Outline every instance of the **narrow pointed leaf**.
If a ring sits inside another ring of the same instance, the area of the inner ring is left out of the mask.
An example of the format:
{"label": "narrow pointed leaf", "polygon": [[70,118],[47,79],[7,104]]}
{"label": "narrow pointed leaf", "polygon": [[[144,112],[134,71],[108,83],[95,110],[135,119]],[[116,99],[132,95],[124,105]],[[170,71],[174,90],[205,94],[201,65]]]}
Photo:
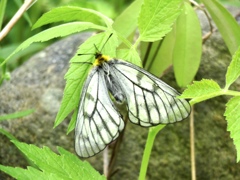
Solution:
{"label": "narrow pointed leaf", "polygon": [[240,73],[240,45],[238,49],[234,55],[232,60],[228,68],[226,75],[226,87],[224,88],[228,89],[231,84],[239,77]]}
{"label": "narrow pointed leaf", "polygon": [[173,63],[174,71],[177,82],[180,87],[185,87],[186,85],[191,83],[195,76],[199,67],[201,58],[202,50],[202,40],[201,29],[199,21],[197,16],[195,12],[189,3],[184,3],[184,9],[177,20],[175,32],[175,44],[173,52]]}
{"label": "narrow pointed leaf", "polygon": [[101,16],[97,15],[99,14],[99,12],[95,12],[94,10],[77,7],[69,6],[65,6],[61,7],[55,8],[48,12],[42,15],[33,26],[33,29],[37,28],[50,23],[54,23],[63,21],[64,22],[78,21],[87,22],[91,22],[95,24],[101,25],[103,21],[102,20]]}
{"label": "narrow pointed leaf", "polygon": [[34,111],[34,109],[27,109],[29,110],[20,111],[10,114],[0,116],[0,121],[11,119],[14,119],[26,116],[33,113]]}
{"label": "narrow pointed leaf", "polygon": [[74,22],[72,23],[68,23],[51,28],[50,28],[35,35],[31,37],[25,41],[9,56],[8,57],[1,65],[5,63],[15,54],[21,50],[25,49],[26,48],[31,44],[35,42],[42,42],[47,41],[54,38],[67,36],[68,35],[79,32],[89,29],[94,29],[105,30],[106,28],[102,26],[96,25],[92,23],[86,22]]}

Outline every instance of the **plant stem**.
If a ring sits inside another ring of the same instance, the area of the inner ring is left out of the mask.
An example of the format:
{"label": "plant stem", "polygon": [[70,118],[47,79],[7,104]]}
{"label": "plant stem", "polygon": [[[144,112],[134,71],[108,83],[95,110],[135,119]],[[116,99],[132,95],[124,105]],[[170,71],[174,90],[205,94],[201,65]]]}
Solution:
{"label": "plant stem", "polygon": [[149,130],[147,139],[145,147],[143,156],[140,170],[139,179],[140,180],[145,180],[148,165],[150,157],[151,152],[155,138],[159,131],[165,127],[165,125],[158,125],[158,126],[150,128]]}
{"label": "plant stem", "polygon": [[196,180],[196,169],[195,154],[195,147],[194,138],[195,140],[194,133],[194,106],[192,106],[192,110],[190,116],[190,145],[191,149],[190,147],[191,157],[191,174],[192,180]]}

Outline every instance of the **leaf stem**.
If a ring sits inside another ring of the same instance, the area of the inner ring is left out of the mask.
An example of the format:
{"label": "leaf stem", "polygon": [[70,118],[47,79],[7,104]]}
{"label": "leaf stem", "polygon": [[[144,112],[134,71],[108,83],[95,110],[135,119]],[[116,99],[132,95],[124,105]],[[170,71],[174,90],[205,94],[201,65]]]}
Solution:
{"label": "leaf stem", "polygon": [[195,98],[192,98],[192,100],[190,100],[190,104],[192,105],[198,103],[212,98],[215,97],[222,95],[227,95],[236,96],[240,96],[240,92],[239,91],[235,91],[231,90],[221,89],[222,90],[211,93],[208,94],[203,96],[199,96]]}
{"label": "leaf stem", "polygon": [[157,125],[159,126],[149,128],[148,136],[147,139],[145,147],[143,156],[140,170],[139,179],[140,180],[145,180],[146,178],[146,174],[149,161],[151,152],[155,138],[159,131],[165,127],[165,125]]}

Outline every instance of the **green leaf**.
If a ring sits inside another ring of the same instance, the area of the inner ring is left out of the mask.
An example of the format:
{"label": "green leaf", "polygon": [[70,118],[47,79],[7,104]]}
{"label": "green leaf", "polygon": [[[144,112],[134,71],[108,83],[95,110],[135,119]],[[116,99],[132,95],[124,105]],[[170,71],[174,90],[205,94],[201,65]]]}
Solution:
{"label": "green leaf", "polygon": [[73,23],[68,23],[51,28],[50,28],[35,35],[31,37],[25,41],[9,56],[8,57],[0,66],[7,62],[15,53],[26,48],[31,44],[35,42],[41,42],[49,40],[54,38],[66,36],[71,34],[83,31],[89,29],[93,29],[106,30],[106,28],[102,26],[96,25],[92,23],[86,22],[71,22]]}
{"label": "green leaf", "polygon": [[177,20],[176,24],[175,33],[175,43],[173,53],[173,63],[174,71],[176,79],[177,82],[180,87],[184,87],[192,82],[196,74],[200,64],[202,51],[202,42],[201,27],[197,16],[195,12],[189,3],[184,3],[184,9]]}
{"label": "green leaf", "polygon": [[206,79],[204,79],[200,81],[194,81],[192,85],[189,85],[185,91],[184,91],[180,97],[183,98],[192,98],[191,103],[192,104],[197,103],[195,102],[203,101],[222,94],[222,91],[220,87],[215,81]]}
{"label": "green leaf", "polygon": [[76,179],[82,179],[86,180],[91,179],[105,179],[105,177],[101,175],[91,167],[89,163],[85,161],[84,162],[79,160],[78,157],[65,150],[62,148],[58,148],[60,155],[53,152],[47,147],[40,148],[33,145],[29,145],[15,140],[11,140],[23,154],[31,160],[40,170],[30,167],[26,170],[18,168],[12,168],[1,166],[0,165],[0,169],[12,175],[18,179],[57,179],[69,180]]}
{"label": "green leaf", "polygon": [[[31,179],[38,180],[65,180],[61,177],[55,174],[40,171],[32,167],[29,167],[28,165],[27,169],[24,169],[16,167],[11,167],[0,165],[0,170],[8,174],[16,179],[21,180]],[[66,180],[70,180],[72,179],[66,177]]]}
{"label": "green leaf", "polygon": [[17,140],[12,134],[5,130],[0,128],[0,133],[4,135],[11,140]]}
{"label": "green leaf", "polygon": [[113,24],[113,26],[114,30],[115,30],[125,38],[127,38],[130,34],[136,30],[137,26],[137,19],[139,15],[140,10],[143,0],[136,0],[123,11],[116,19]]}
{"label": "green leaf", "polygon": [[88,74],[89,68],[89,66],[92,67],[88,64],[71,64],[67,74],[65,75],[65,79],[67,79],[66,85],[64,91],[63,97],[60,108],[57,115],[54,126],[55,127],[61,123],[73,110],[77,108],[79,102],[81,90],[84,82]]}
{"label": "green leaf", "polygon": [[27,110],[21,111],[10,114],[0,116],[0,121],[9,120],[10,119],[14,119],[26,116],[33,113],[35,110],[33,109],[29,109]]}
{"label": "green leaf", "polygon": [[1,0],[0,3],[0,30],[1,32],[2,28],[4,16],[6,9],[7,0]]}
{"label": "green leaf", "polygon": [[42,15],[38,20],[33,26],[33,30],[34,29],[47,24],[62,21],[66,22],[77,21],[91,22],[95,24],[101,25],[103,20],[104,21],[108,23],[105,24],[112,24],[113,22],[111,19],[100,13],[91,9],[82,8],[78,7],[68,6],[63,6],[65,7],[60,7],[53,9],[50,11]]}
{"label": "green leaf", "polygon": [[74,112],[71,118],[70,122],[68,126],[67,133],[68,135],[73,129],[74,131],[74,129],[76,125],[76,122],[78,110],[77,108],[75,111],[74,109]]}
{"label": "green leaf", "polygon": [[214,0],[201,0],[204,4],[211,16],[213,20],[216,24],[220,33],[221,33],[222,37],[224,40],[231,54],[233,55],[240,45],[240,27],[236,20],[234,18],[227,10],[227,9],[222,6],[218,1]]}
{"label": "green leaf", "polygon": [[[94,36],[90,37],[87,41],[82,44],[77,52],[70,61],[71,61],[71,64],[69,69],[65,76],[65,78],[67,81],[64,91],[64,95],[62,101],[61,106],[56,118],[54,127],[55,127],[61,123],[67,116],[70,113],[75,109],[76,109],[79,103],[80,98],[80,94],[84,83],[92,66],[86,63],[87,62],[93,63],[95,57],[94,56],[96,49],[94,48],[94,44],[95,44],[97,48],[105,54],[111,56],[111,57],[115,57],[116,53],[116,48],[118,43],[116,35],[114,33],[108,41],[107,40],[109,37],[110,33],[108,32],[103,32],[105,33],[100,33]],[[83,54],[81,56],[77,55],[79,54]],[[73,120],[71,123],[75,123]],[[105,45],[103,49],[103,47],[104,43]]]}
{"label": "green leaf", "polygon": [[[153,46],[151,47],[151,51],[155,49],[155,51],[157,51],[155,56],[150,53],[146,66],[148,71],[159,77],[164,73],[164,71],[172,65],[172,61],[173,51],[175,40],[175,36],[173,32],[174,31],[169,32],[160,43],[159,41],[153,42]],[[158,46],[155,48],[154,49],[156,42],[157,44],[161,43],[160,50]],[[151,60],[152,59],[154,60]]]}
{"label": "green leaf", "polygon": [[226,76],[226,84],[225,89],[228,89],[231,84],[239,77],[240,73],[240,45],[237,51],[236,51],[230,64],[227,71]]}
{"label": "green leaf", "polygon": [[230,136],[233,140],[233,142],[236,148],[237,152],[237,162],[239,162],[240,160],[240,110],[239,112],[240,104],[240,97],[238,96],[239,97],[234,97],[231,99],[229,101],[226,105],[226,110],[224,114],[225,117],[226,115],[227,125],[227,129],[230,133]]}
{"label": "green leaf", "polygon": [[139,40],[144,41],[154,41],[159,40],[169,32],[170,32],[172,28],[171,27],[178,16],[180,12],[180,6],[181,0],[169,0],[165,1],[151,0],[144,0],[138,20],[138,23],[140,35]]}
{"label": "green leaf", "polygon": [[132,49],[121,49],[117,51],[117,57],[120,59],[122,59],[132,63],[138,66],[142,67],[141,60],[139,56],[139,55],[134,48],[130,48]]}

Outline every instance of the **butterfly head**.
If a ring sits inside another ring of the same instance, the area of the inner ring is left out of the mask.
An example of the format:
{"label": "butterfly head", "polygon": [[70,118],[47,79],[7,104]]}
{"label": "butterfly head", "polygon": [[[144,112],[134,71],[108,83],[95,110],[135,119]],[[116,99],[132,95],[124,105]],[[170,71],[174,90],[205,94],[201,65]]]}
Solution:
{"label": "butterfly head", "polygon": [[100,66],[105,62],[109,61],[110,59],[110,57],[102,54],[102,53],[97,52],[95,55],[95,60],[93,64],[95,66]]}

